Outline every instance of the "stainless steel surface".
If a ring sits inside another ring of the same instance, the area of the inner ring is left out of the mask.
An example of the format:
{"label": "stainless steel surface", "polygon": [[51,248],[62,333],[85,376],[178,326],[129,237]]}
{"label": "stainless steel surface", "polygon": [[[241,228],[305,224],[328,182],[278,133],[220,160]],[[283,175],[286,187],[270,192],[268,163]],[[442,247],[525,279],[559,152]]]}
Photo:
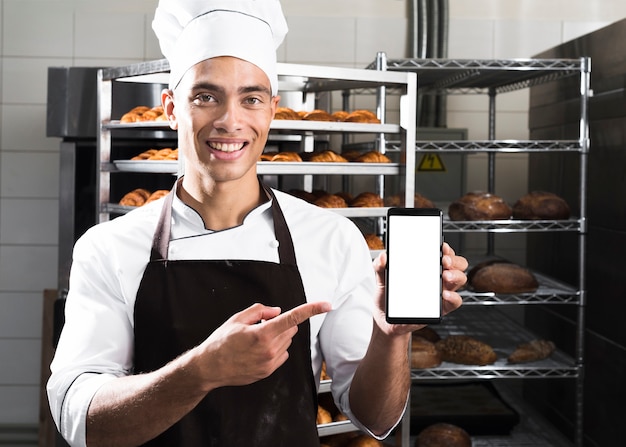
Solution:
{"label": "stainless steel surface", "polygon": [[77,138],[95,138],[97,131],[97,116],[96,112],[97,98],[97,67],[48,67],[46,136],[50,137]]}

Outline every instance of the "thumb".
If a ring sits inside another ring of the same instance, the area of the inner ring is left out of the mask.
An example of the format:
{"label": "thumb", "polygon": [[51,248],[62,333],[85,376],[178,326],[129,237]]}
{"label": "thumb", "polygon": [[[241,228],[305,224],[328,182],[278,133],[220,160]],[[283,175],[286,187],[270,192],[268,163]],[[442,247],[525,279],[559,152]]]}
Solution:
{"label": "thumb", "polygon": [[256,303],[233,316],[231,320],[244,324],[252,325],[262,320],[266,320],[273,319],[281,313],[281,307],[271,307],[258,303]]}

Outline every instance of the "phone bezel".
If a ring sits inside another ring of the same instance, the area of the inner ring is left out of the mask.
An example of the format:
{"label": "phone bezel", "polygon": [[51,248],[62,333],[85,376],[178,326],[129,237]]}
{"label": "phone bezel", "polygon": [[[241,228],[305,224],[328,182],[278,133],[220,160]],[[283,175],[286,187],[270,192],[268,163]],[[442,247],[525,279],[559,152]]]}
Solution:
{"label": "phone bezel", "polygon": [[[390,244],[389,237],[389,232],[394,230],[393,229],[389,219],[393,216],[410,216],[414,217],[427,216],[435,216],[439,217],[439,223],[440,230],[439,234],[440,240],[439,246],[440,248],[439,263],[440,267],[439,296],[439,317],[391,317],[385,311],[386,322],[393,324],[437,324],[441,322],[442,314],[442,307],[441,296],[443,287],[441,282],[443,233],[442,229],[443,221],[443,213],[441,209],[435,208],[405,208],[393,207],[388,209],[387,214],[386,248],[387,250],[387,265],[385,270],[386,284],[388,284],[389,276],[389,267],[393,261],[393,248]],[[389,288],[385,286],[385,305],[387,310],[389,303]]]}

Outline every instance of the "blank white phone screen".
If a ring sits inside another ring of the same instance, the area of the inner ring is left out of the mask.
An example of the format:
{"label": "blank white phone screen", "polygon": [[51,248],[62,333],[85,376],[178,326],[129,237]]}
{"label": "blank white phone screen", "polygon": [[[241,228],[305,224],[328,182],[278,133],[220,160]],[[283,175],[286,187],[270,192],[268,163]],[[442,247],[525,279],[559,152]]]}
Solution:
{"label": "blank white phone screen", "polygon": [[388,249],[389,253],[389,268],[387,280],[388,293],[387,312],[390,318],[440,318],[441,282],[441,220],[439,216],[422,216],[394,215],[389,217]]}

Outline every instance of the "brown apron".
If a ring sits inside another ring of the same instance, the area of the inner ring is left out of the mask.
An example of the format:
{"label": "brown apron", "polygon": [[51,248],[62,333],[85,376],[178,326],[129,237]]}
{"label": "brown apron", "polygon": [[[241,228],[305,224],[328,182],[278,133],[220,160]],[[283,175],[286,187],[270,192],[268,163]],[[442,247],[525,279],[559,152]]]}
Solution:
{"label": "brown apron", "polygon": [[[270,189],[263,187],[271,198],[275,234],[278,241],[280,263],[243,260],[187,260],[167,261],[174,191],[166,197],[154,238],[150,261],[146,268],[137,293],[134,317],[135,348],[134,361],[136,373],[152,371],[161,367],[182,353],[198,345],[231,316],[257,302],[271,306],[279,306],[285,311],[307,302],[296,262],[292,239],[280,207]],[[165,432],[145,445],[175,447],[217,446],[221,447],[266,446],[320,446],[316,426],[317,398],[311,363],[309,320],[301,324],[289,350],[289,359],[270,376],[251,385],[224,387],[211,391],[193,410]]]}

